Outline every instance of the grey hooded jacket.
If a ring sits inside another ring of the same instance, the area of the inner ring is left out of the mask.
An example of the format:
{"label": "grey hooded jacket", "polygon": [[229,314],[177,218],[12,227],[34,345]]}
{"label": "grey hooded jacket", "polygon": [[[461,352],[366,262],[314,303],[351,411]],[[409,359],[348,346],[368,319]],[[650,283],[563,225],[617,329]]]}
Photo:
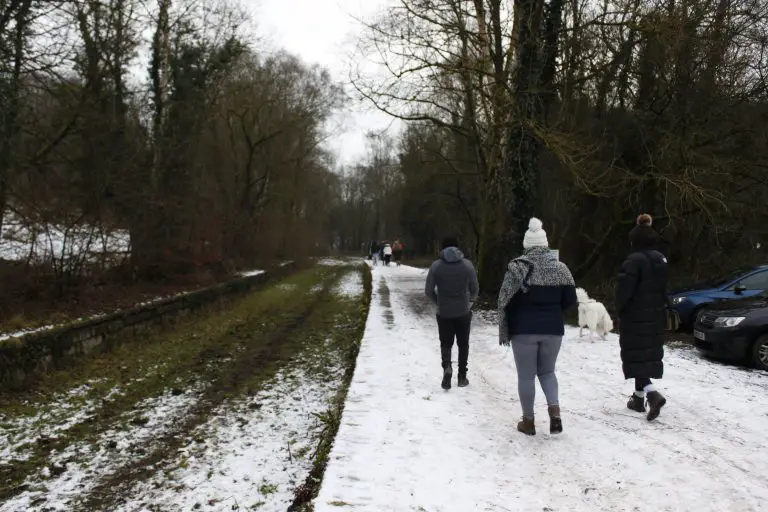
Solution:
{"label": "grey hooded jacket", "polygon": [[425,293],[437,306],[439,316],[445,318],[455,318],[463,316],[469,313],[471,305],[477,298],[479,293],[479,287],[477,275],[474,267],[470,261],[465,259],[461,251],[455,247],[449,247],[440,252],[440,258],[433,263],[428,273],[425,288]]}

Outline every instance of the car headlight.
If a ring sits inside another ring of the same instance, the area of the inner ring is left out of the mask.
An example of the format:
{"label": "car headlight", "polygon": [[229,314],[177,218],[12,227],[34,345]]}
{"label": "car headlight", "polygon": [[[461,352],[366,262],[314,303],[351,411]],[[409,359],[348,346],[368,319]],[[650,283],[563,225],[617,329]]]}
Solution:
{"label": "car headlight", "polygon": [[685,301],[688,298],[683,296],[684,297],[675,297],[671,299],[671,304],[674,305],[678,305]]}
{"label": "car headlight", "polygon": [[718,327],[734,327],[740,324],[746,317],[720,317],[715,319],[714,324]]}

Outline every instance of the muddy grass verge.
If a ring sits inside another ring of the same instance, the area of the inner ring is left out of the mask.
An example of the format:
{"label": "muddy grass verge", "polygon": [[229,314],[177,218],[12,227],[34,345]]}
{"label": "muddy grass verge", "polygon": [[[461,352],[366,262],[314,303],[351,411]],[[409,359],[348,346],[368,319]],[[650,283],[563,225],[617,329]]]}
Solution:
{"label": "muddy grass verge", "polygon": [[245,393],[253,392],[248,389],[257,386],[259,382],[273,376],[279,363],[292,352],[290,340],[299,338],[302,332],[309,335],[307,328],[317,307],[327,296],[331,283],[324,282],[315,297],[314,301],[300,313],[288,317],[284,315],[281,327],[265,336],[256,344],[243,344],[244,353],[239,354],[237,360],[226,365],[226,369],[215,376],[211,385],[178,425],[154,441],[156,447],[146,455],[135,459],[114,473],[103,478],[82,503],[85,510],[111,510],[130,487],[154,474],[157,465],[169,459],[183,446],[189,443],[191,433],[208,419],[212,411],[227,399]]}
{"label": "muddy grass verge", "polygon": [[310,473],[303,484],[296,489],[294,500],[288,510],[290,512],[310,512],[314,510],[312,501],[318,495],[333,444],[339,428],[349,387],[352,380],[369,310],[372,293],[372,279],[370,267],[363,265],[363,294],[359,310],[359,322],[355,330],[349,333],[345,361],[345,367],[342,384],[331,405],[325,413],[320,416],[324,426],[317,445],[314,462]]}
{"label": "muddy grass verge", "polygon": [[[328,456],[324,441],[328,439],[328,409],[336,406],[339,394],[352,375],[346,376],[354,359],[365,319],[361,312],[363,292],[362,273],[358,270],[345,270],[344,278],[293,333],[281,343],[288,354],[276,365],[276,373],[267,372],[243,385],[247,391],[235,393],[208,414],[205,422],[183,435],[186,439],[168,452],[165,460],[149,471],[149,478],[136,480],[117,495],[135,497],[104,509],[123,512],[138,510],[172,511],[206,508],[210,506],[246,510],[286,510],[293,500],[296,488],[304,482],[318,461]],[[356,282],[356,293],[349,292]]]}
{"label": "muddy grass verge", "polygon": [[[275,345],[288,326],[298,325],[318,302],[317,293],[307,293],[314,287],[326,289],[340,276],[341,269],[315,268],[290,277],[237,301],[226,310],[185,322],[168,331],[152,335],[133,344],[119,347],[113,352],[88,360],[67,372],[56,372],[46,376],[33,391],[22,393],[0,393],[0,444],[4,444],[0,461],[0,500],[4,501],[22,493],[29,492],[40,498],[45,495],[45,479],[66,473],[69,463],[75,463],[83,454],[72,446],[106,451],[107,456],[117,448],[107,441],[107,446],[96,446],[104,433],[152,425],[163,418],[147,417],[141,404],[173,395],[189,396],[189,403],[214,403],[236,390],[244,375],[279,359]],[[129,455],[147,461],[158,451],[151,446],[134,446]],[[264,357],[265,364],[246,367]],[[230,376],[233,366],[239,370]]]}

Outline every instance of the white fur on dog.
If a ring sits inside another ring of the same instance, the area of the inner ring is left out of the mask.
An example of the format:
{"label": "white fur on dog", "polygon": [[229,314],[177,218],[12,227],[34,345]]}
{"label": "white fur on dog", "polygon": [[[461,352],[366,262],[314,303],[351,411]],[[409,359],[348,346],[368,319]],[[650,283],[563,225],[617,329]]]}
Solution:
{"label": "white fur on dog", "polygon": [[577,288],[576,293],[579,306],[578,311],[579,336],[582,337],[582,332],[585,327],[591,332],[599,335],[604,339],[609,332],[613,329],[613,322],[605,306],[600,302],[590,298],[587,293],[583,288]]}

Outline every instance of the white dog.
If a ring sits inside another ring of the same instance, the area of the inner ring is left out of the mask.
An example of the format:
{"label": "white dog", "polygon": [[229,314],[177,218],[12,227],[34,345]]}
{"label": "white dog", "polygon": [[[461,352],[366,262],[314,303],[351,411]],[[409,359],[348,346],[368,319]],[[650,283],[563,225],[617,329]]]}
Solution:
{"label": "white dog", "polygon": [[613,328],[613,322],[609,314],[604,305],[600,302],[590,298],[585,290],[581,288],[577,288],[576,293],[579,306],[578,309],[578,323],[580,328],[579,335],[581,338],[584,326],[591,332],[599,334],[603,340]]}

